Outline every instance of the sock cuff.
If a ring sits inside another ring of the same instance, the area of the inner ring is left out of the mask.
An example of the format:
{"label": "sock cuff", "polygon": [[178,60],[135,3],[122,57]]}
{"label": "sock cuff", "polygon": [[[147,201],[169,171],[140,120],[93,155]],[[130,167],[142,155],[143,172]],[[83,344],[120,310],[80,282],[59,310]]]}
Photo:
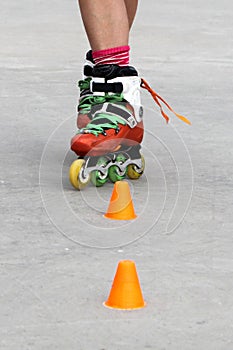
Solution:
{"label": "sock cuff", "polygon": [[127,46],[122,46],[110,48],[102,50],[93,51],[92,53],[93,59],[95,59],[101,57],[118,53],[129,52],[130,50],[130,46],[126,45]]}

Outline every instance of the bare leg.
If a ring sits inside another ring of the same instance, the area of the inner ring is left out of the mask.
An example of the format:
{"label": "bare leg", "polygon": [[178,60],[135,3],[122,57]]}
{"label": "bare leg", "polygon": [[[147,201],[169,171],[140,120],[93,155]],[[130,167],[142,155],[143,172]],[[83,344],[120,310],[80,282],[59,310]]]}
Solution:
{"label": "bare leg", "polygon": [[129,25],[127,12],[124,0],[79,0],[79,4],[83,21],[86,31],[92,50],[101,50],[114,47],[128,45],[129,31]]}
{"label": "bare leg", "polygon": [[129,25],[129,27],[130,29],[132,25],[134,20],[137,9],[138,4],[138,0],[124,0],[127,12]]}
{"label": "bare leg", "polygon": [[131,28],[137,9],[138,0],[79,0],[79,4],[83,21],[87,34],[92,50],[100,50],[120,46],[128,45],[129,35],[129,29]]}

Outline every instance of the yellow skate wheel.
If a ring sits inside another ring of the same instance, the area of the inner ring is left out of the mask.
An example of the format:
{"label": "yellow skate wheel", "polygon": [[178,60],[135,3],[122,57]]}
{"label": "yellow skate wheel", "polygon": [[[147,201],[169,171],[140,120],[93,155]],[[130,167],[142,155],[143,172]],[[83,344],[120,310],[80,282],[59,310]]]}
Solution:
{"label": "yellow skate wheel", "polygon": [[137,179],[143,174],[145,167],[145,160],[142,154],[141,157],[142,166],[143,167],[139,168],[136,166],[132,164],[130,164],[127,168],[127,176],[131,179]]}
{"label": "yellow skate wheel", "polygon": [[85,161],[82,159],[77,159],[71,164],[69,172],[69,178],[71,183],[74,188],[80,190],[84,188],[88,183],[90,179],[90,176],[87,176],[85,179],[82,175],[81,177],[81,172],[82,168],[84,165]]}

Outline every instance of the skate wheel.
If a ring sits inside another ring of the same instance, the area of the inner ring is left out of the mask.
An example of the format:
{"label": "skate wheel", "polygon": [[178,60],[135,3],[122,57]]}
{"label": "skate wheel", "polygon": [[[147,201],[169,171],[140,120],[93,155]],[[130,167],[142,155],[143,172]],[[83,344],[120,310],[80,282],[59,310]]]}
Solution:
{"label": "skate wheel", "polygon": [[104,169],[108,162],[107,158],[103,157],[100,157],[97,163],[97,165],[103,168],[103,172],[99,171],[101,170],[96,170],[91,173],[91,182],[92,182],[94,186],[99,187],[103,186],[107,181],[108,179],[108,170],[105,170],[104,172]]}
{"label": "skate wheel", "polygon": [[130,164],[127,168],[127,176],[131,179],[137,179],[143,174],[145,167],[145,160],[142,154],[141,156],[141,160],[142,164],[141,168],[139,168],[136,166],[132,164]]}
{"label": "skate wheel", "polygon": [[90,176],[89,176],[85,178],[82,175],[82,168],[85,162],[83,159],[77,159],[71,164],[69,174],[69,178],[71,183],[73,187],[79,190],[83,189],[88,183],[90,179]]}
{"label": "skate wheel", "polygon": [[[126,176],[126,170],[123,172],[122,173],[117,165],[112,165],[109,170],[109,178],[114,184],[116,181],[120,181],[123,180]],[[119,164],[123,164],[126,160],[125,156],[123,154],[119,154],[116,158],[116,162]]]}

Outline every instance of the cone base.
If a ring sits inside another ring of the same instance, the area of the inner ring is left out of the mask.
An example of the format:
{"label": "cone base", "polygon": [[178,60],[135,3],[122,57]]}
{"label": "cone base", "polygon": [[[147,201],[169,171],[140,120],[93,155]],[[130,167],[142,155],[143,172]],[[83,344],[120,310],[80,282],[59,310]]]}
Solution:
{"label": "cone base", "polygon": [[145,301],[142,306],[133,307],[129,308],[125,308],[117,306],[112,306],[107,304],[107,301],[103,303],[104,306],[110,309],[126,310],[127,311],[139,309],[143,308],[147,305]]}
{"label": "cone base", "polygon": [[104,214],[103,217],[108,219],[115,220],[132,220],[137,218],[137,217],[136,213],[134,216],[130,217],[118,217],[114,215],[108,214]]}

